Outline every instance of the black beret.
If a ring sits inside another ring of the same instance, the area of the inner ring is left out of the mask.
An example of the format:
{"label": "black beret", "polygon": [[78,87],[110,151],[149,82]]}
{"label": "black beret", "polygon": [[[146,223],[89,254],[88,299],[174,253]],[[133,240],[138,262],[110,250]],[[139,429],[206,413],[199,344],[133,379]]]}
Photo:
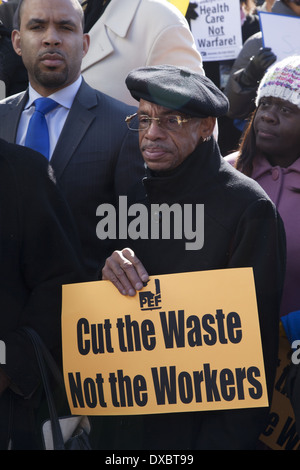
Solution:
{"label": "black beret", "polygon": [[126,78],[126,84],[132,96],[138,101],[141,99],[151,102],[169,109],[173,109],[194,117],[218,117],[226,114],[230,105],[226,97],[210,79],[185,67],[180,67],[169,65],[158,65],[138,68],[131,71]]}

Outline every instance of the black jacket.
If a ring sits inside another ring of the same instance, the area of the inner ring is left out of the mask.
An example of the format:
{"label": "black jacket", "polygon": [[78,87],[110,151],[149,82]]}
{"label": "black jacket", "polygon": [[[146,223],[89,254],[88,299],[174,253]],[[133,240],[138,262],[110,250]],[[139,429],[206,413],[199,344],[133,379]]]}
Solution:
{"label": "black jacket", "polygon": [[[204,204],[204,247],[198,251],[185,249],[185,243],[189,240],[127,240],[127,245],[133,249],[144,265],[150,275],[226,268],[253,267],[257,292],[258,306],[264,356],[269,396],[272,392],[277,360],[279,321],[279,308],[285,269],[285,235],[282,222],[272,202],[258,184],[238,172],[222,159],[217,146],[213,139],[201,145],[176,169],[169,173],[153,175],[148,169],[146,178],[135,192],[135,202],[143,202],[148,205],[153,204]],[[162,449],[253,449],[264,427],[267,408],[208,412],[168,414],[122,418],[115,427],[112,423],[119,421],[115,418],[106,418],[104,428],[106,433],[103,437],[103,448]],[[111,425],[112,433],[108,432]]]}
{"label": "black jacket", "polygon": [[0,339],[4,342],[6,350],[6,363],[0,365],[1,369],[10,380],[10,386],[0,395],[0,448],[5,449],[9,440],[13,441],[14,448],[35,448],[34,410],[39,408],[40,400],[39,387],[40,379],[36,361],[30,342],[21,330],[23,325],[31,326],[39,333],[50,350],[60,359],[61,343],[60,325],[61,311],[61,288],[62,284],[85,280],[81,265],[79,245],[71,216],[64,199],[56,185],[47,161],[44,157],[26,148],[7,143],[0,139],[0,326]]}

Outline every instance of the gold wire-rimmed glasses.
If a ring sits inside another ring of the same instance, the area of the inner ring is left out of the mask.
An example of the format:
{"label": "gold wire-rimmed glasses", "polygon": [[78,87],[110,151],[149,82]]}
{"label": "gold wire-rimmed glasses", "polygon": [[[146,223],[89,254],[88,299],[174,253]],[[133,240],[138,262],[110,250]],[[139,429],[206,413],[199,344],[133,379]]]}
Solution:
{"label": "gold wire-rimmed glasses", "polygon": [[153,121],[157,122],[157,125],[164,129],[171,131],[176,131],[181,128],[183,123],[190,121],[193,118],[189,117],[183,117],[179,115],[168,115],[157,117],[151,117],[147,115],[139,115],[138,113],[134,113],[134,114],[126,117],[125,121],[129,129],[135,131],[144,131],[148,129]]}

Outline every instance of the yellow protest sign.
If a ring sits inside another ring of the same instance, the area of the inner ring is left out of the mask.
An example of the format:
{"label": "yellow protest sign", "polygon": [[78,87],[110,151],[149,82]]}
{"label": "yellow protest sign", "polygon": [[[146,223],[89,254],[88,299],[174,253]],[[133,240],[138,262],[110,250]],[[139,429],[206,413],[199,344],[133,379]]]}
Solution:
{"label": "yellow protest sign", "polygon": [[189,0],[167,0],[179,9],[184,16],[185,16],[189,4]]}
{"label": "yellow protest sign", "polygon": [[63,286],[62,325],[64,377],[70,407],[72,414],[105,415],[144,414],[269,406],[267,396],[253,273],[251,268],[233,269],[154,276],[143,289],[133,297],[123,297],[109,281],[101,281]]}
{"label": "yellow protest sign", "polygon": [[292,349],[288,339],[285,334],[281,327],[279,338],[279,346],[278,363],[271,406],[268,420],[266,428],[259,439],[272,450],[300,450],[300,439],[297,433],[295,417],[291,402],[288,397],[286,381],[291,362]]}

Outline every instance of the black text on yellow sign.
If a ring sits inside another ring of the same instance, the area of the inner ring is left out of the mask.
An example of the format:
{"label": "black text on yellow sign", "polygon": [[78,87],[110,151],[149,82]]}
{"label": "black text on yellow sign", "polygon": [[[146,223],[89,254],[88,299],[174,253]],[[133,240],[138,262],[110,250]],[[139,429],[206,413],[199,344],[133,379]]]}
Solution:
{"label": "black text on yellow sign", "polygon": [[144,289],[133,298],[122,297],[111,284],[105,281],[64,286],[63,293],[63,347],[65,380],[70,406],[73,413],[108,415],[121,414],[141,414],[267,406],[265,379],[252,270],[248,269],[214,271],[158,276],[152,279]]}

